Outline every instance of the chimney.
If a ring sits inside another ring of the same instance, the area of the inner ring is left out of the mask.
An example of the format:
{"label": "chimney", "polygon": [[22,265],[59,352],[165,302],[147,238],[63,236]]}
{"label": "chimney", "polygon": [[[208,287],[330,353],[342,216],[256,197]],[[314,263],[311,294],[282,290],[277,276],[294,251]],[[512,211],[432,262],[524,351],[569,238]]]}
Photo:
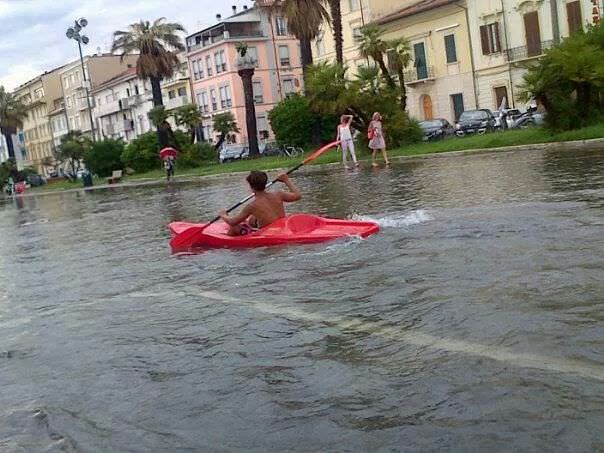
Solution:
{"label": "chimney", "polygon": [[221,14],[216,14],[216,17],[217,21],[221,21],[221,16],[222,18]]}
{"label": "chimney", "polygon": [[233,5],[232,8],[233,15],[236,15],[237,13],[237,6],[235,5]]}

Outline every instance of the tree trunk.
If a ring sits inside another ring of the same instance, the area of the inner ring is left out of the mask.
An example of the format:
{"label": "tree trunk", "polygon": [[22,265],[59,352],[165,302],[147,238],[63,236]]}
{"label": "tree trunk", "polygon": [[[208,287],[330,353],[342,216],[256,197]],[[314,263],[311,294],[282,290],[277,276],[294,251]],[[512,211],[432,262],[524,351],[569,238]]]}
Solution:
{"label": "tree trunk", "polygon": [[249,151],[249,156],[253,158],[259,156],[258,139],[256,117],[253,90],[252,77],[254,73],[254,67],[241,69],[238,72],[242,80],[244,93],[246,114],[246,123]]}
{"label": "tree trunk", "polygon": [[161,78],[157,77],[151,77],[150,79],[152,90],[153,103],[154,107],[156,106],[163,105],[163,101],[160,82],[161,82]]}
{"label": "tree trunk", "polygon": [[10,130],[4,130],[3,128],[2,132],[3,136],[4,136],[6,141],[9,159],[16,159],[15,157],[14,144],[12,140],[12,135]]}
{"label": "tree trunk", "polygon": [[376,60],[386,81],[387,85],[391,88],[396,88],[394,81],[391,76],[385,63],[383,57],[380,57],[380,58]]}
{"label": "tree trunk", "polygon": [[343,65],[343,46],[342,25],[342,21],[340,0],[329,0],[331,17],[336,54],[336,59],[337,63]]}
{"label": "tree trunk", "polygon": [[306,82],[308,74],[308,67],[313,64],[313,60],[312,53],[311,44],[310,40],[304,40],[300,40],[301,61],[303,72],[303,78],[305,83],[304,88],[306,91]]}
{"label": "tree trunk", "polygon": [[399,69],[398,73],[400,96],[400,103],[402,110],[406,110],[407,102],[406,88],[405,84],[404,75],[404,71],[401,69]]}
{"label": "tree trunk", "polygon": [[217,142],[214,146],[214,148],[218,153],[220,149],[226,138],[226,134],[221,134]]}

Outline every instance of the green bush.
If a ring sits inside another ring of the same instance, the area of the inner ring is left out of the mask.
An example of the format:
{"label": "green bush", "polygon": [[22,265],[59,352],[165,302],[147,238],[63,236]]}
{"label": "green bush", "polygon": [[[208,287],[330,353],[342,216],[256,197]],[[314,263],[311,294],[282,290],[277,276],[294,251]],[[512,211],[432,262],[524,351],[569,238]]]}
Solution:
{"label": "green bush", "polygon": [[387,118],[384,118],[383,125],[388,148],[393,148],[420,142],[423,136],[423,133],[417,121],[410,118],[407,112],[399,110]]}
{"label": "green bush", "polygon": [[189,144],[183,147],[180,152],[177,159],[177,164],[179,168],[196,168],[217,160],[217,155],[214,149],[214,146],[208,143],[197,143],[193,144]]}
{"label": "green bush", "polygon": [[298,95],[293,95],[279,102],[269,113],[268,117],[277,141],[282,144],[288,144],[298,146],[304,146],[311,143],[313,127],[316,127],[316,122],[307,99]]}
{"label": "green bush", "polygon": [[84,157],[84,161],[86,166],[91,172],[103,177],[111,175],[114,170],[119,170],[124,168],[121,158],[125,146],[122,140],[106,139],[92,144],[91,148],[87,151]]}
{"label": "green bush", "polygon": [[160,168],[159,149],[157,133],[154,130],[141,135],[126,146],[121,155],[121,160],[124,165],[133,169],[138,172],[143,172],[155,169]]}

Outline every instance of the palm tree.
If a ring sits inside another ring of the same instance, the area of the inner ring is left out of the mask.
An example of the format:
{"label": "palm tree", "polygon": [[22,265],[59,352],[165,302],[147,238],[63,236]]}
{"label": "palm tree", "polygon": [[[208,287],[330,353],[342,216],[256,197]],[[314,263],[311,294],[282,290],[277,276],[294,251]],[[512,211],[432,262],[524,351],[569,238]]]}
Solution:
{"label": "palm tree", "polygon": [[397,75],[398,79],[400,94],[400,104],[402,109],[405,110],[406,108],[407,97],[404,76],[404,71],[412,60],[411,53],[411,48],[409,42],[404,38],[401,38],[393,40],[387,42],[389,48],[388,50],[389,60],[393,68]]}
{"label": "palm tree", "polygon": [[340,0],[328,0],[330,8],[331,22],[333,31],[333,35],[335,44],[336,58],[336,62],[341,65],[344,63],[343,58],[343,45],[342,26],[341,5]]}
{"label": "palm tree", "polygon": [[311,45],[311,41],[317,37],[322,24],[329,21],[329,15],[325,7],[325,0],[264,0],[260,1],[256,0],[256,4],[260,6],[269,8],[269,13],[274,10],[278,11],[285,17],[289,31],[300,41],[301,60],[305,81],[307,73],[306,70],[308,66],[312,65],[313,61]]}
{"label": "palm tree", "polygon": [[202,116],[199,110],[195,104],[188,104],[177,108],[174,112],[174,118],[177,125],[186,127],[190,137],[191,143],[194,143],[195,139],[196,130],[202,121]]}
{"label": "palm tree", "polygon": [[13,95],[5,90],[4,86],[0,86],[0,131],[6,140],[10,160],[15,158],[14,145],[12,140],[12,136],[16,131],[16,129],[23,126],[23,121],[27,116],[27,108],[21,101],[16,99]]}
{"label": "palm tree", "polygon": [[384,56],[387,52],[389,48],[388,42],[382,39],[383,31],[381,28],[375,25],[367,25],[362,28],[362,36],[359,45],[359,53],[363,58],[367,58],[371,57],[378,65],[386,82],[390,88],[396,88],[394,81],[389,72],[384,60]]}
{"label": "palm tree", "polygon": [[213,120],[213,130],[220,134],[219,138],[217,142],[214,146],[215,150],[219,150],[229,134],[232,133],[239,133],[240,131],[233,114],[230,110],[222,113],[214,115]]}
{"label": "palm tree", "polygon": [[185,51],[185,47],[178,32],[185,32],[183,26],[177,23],[166,23],[164,18],[160,18],[151,23],[146,21],[130,24],[127,31],[115,31],[112,47],[112,52],[120,52],[122,58],[128,54],[139,54],[136,67],[138,76],[143,79],[148,78],[151,82],[154,106],[163,105],[163,102],[160,83],[162,79],[171,77],[179,63],[177,52]]}

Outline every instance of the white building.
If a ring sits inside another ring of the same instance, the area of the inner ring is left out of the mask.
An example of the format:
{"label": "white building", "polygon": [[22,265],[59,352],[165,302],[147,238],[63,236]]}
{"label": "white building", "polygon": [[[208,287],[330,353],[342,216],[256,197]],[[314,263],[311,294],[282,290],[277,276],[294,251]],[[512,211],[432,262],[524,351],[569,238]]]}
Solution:
{"label": "white building", "polygon": [[92,93],[95,105],[93,111],[98,136],[102,138],[120,138],[128,142],[153,129],[147,114],[153,107],[151,88],[149,81],[138,78],[135,68],[130,68],[122,73],[98,86]]}
{"label": "white building", "polygon": [[467,7],[474,58],[476,86],[478,103],[481,108],[498,109],[505,97],[509,107],[523,107],[519,104],[517,86],[521,83],[526,70],[523,66],[528,62],[540,57],[546,49],[578,30],[598,21],[602,14],[601,0],[467,0]]}

